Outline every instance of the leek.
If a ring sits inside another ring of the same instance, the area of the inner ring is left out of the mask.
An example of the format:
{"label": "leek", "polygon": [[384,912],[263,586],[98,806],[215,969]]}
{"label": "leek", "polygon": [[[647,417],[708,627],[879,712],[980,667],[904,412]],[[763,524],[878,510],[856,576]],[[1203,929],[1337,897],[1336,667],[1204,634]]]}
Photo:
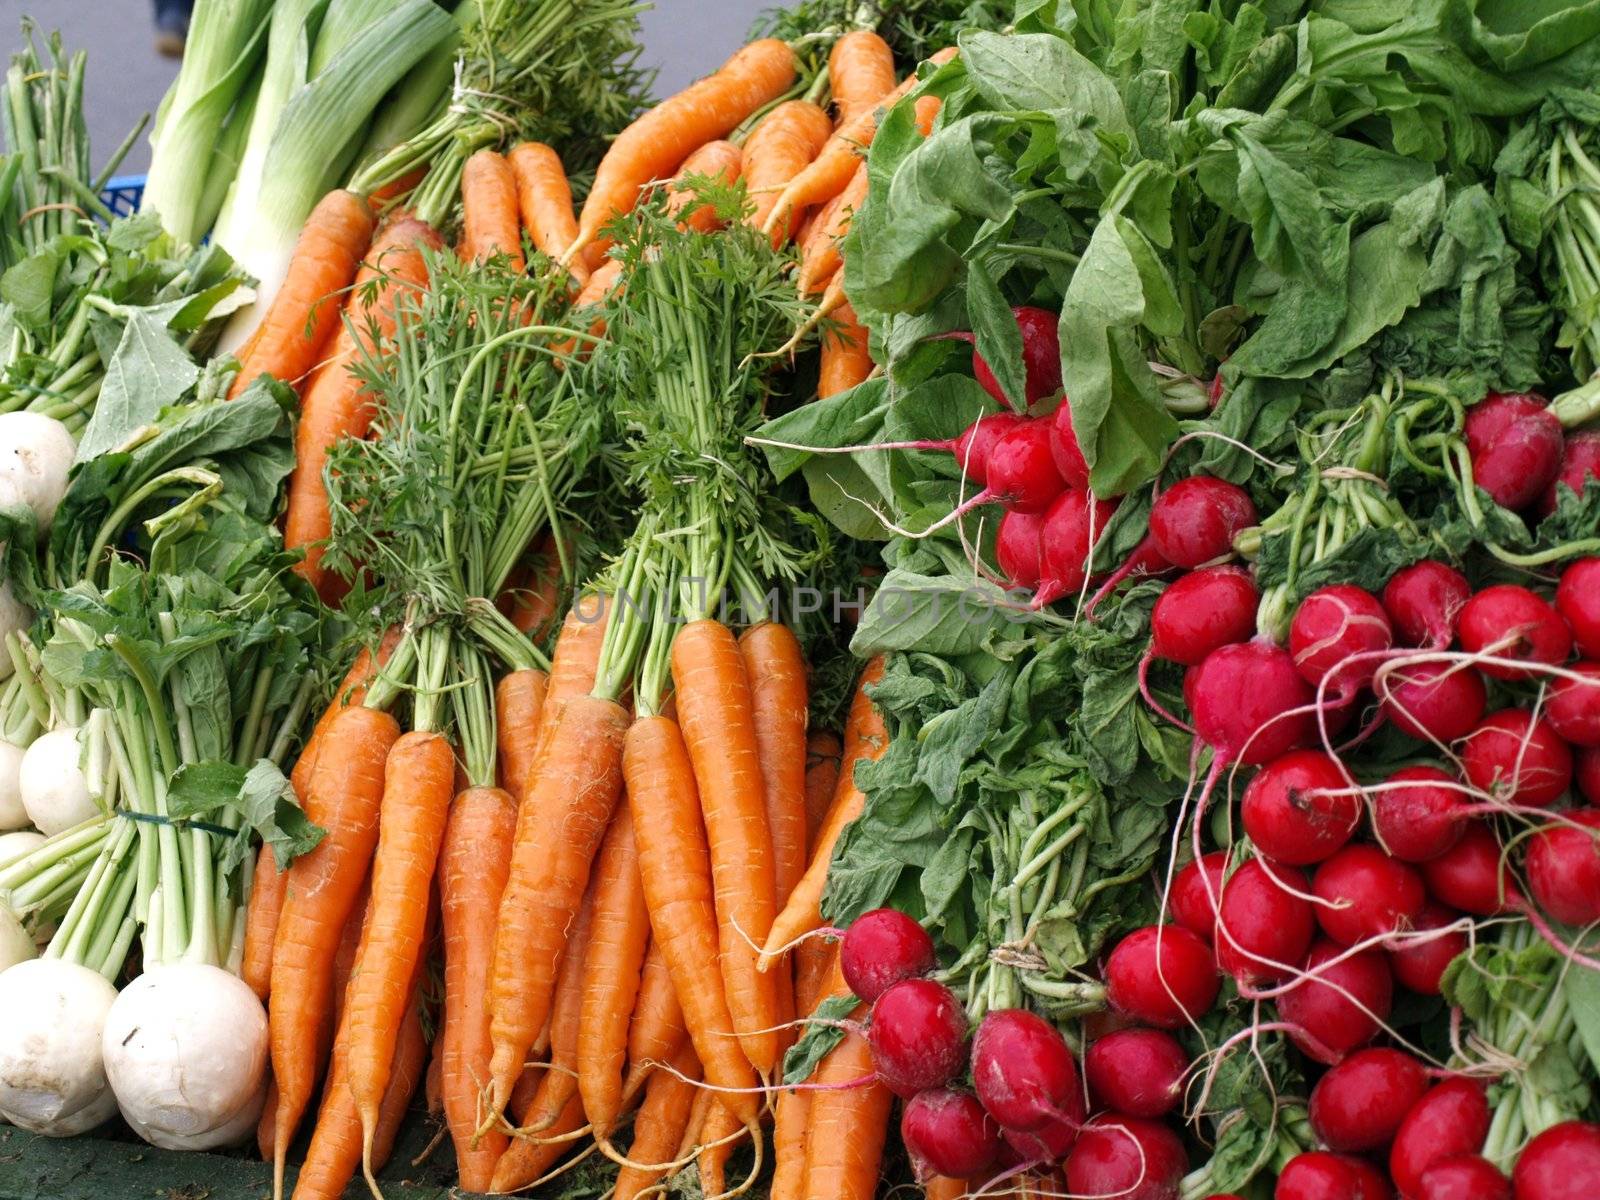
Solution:
{"label": "leek", "polygon": [[201,222],[210,168],[224,125],[263,48],[273,0],[197,0],[190,29],[186,52],[156,137],[142,207],[158,213],[164,227],[179,243],[192,245],[205,235],[207,228]]}
{"label": "leek", "polygon": [[459,49],[463,35],[475,24],[479,10],[477,4],[468,2],[456,9],[457,30],[426,55],[391,92],[379,108],[356,161],[362,163],[373,161],[407,141],[441,116],[455,76]]}

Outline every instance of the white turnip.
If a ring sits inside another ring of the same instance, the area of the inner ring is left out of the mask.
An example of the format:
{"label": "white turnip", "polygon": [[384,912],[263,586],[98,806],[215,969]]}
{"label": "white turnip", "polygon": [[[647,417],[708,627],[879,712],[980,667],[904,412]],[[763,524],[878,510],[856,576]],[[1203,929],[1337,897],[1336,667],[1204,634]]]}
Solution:
{"label": "white turnip", "polygon": [[46,841],[43,835],[34,830],[22,829],[0,835],[0,869],[15,862],[39,847]]}
{"label": "white turnip", "polygon": [[63,423],[42,414],[18,411],[0,415],[0,510],[19,502],[32,510],[40,539],[47,535],[65,491],[76,450],[76,441]]}
{"label": "white turnip", "polygon": [[20,777],[25,748],[0,738],[0,834],[23,829],[31,823],[22,799]]}
{"label": "white turnip", "polygon": [[50,1136],[67,1136],[84,1131],[116,1109],[102,1060],[101,1037],[105,1019],[118,993],[97,971],[59,958],[25,961],[0,974],[0,1012],[7,1014],[0,1026],[0,1116],[25,1129]]}
{"label": "white turnip", "polygon": [[[32,623],[34,612],[16,596],[12,582],[9,578],[0,579],[0,643],[11,634],[23,635]],[[9,678],[15,669],[9,653],[0,653],[0,681]]]}
{"label": "white turnip", "polygon": [[34,939],[9,907],[0,901],[0,973],[17,964],[35,958],[37,953]]}
{"label": "white turnip", "polygon": [[33,826],[48,836],[67,830],[95,816],[100,812],[82,766],[82,729],[65,725],[43,734],[29,746],[22,760],[19,781],[22,802]]}

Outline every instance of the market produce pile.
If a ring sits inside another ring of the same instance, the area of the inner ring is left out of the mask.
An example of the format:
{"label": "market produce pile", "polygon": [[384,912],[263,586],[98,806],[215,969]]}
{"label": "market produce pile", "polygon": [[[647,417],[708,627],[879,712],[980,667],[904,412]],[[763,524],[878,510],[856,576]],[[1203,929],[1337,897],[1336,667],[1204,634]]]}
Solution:
{"label": "market produce pile", "polygon": [[1600,1194],[1600,190],[1600,2],[1289,0],[809,0],[770,14],[718,72],[652,103],[631,0],[197,0],[188,56],[153,128],[154,163],[139,214],[109,213],[81,120],[84,60],[31,30],[5,81],[0,220],[0,1119],[43,1136],[135,1136],[167,1149],[259,1155],[274,1197],[382,1196],[401,1126],[430,1123],[433,1160],[468,1193],[860,1200],[891,1194],[1168,1200],[1577,1200]]}

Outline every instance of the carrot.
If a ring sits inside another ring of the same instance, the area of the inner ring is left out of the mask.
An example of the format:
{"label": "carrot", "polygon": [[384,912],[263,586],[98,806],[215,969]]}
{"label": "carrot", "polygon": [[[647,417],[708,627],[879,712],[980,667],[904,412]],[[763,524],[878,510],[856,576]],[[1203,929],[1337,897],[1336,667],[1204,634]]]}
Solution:
{"label": "carrot", "polygon": [[684,162],[667,185],[667,209],[681,228],[710,232],[722,226],[714,205],[699,202],[699,187],[689,186],[687,181],[705,179],[730,184],[739,178],[742,167],[742,150],[731,142],[719,140],[709,142],[695,150]]}
{"label": "carrot", "polygon": [[775,1105],[773,1134],[774,1174],[770,1185],[769,1200],[797,1200],[804,1185],[806,1168],[805,1151],[806,1128],[810,1115],[810,1093],[793,1089],[779,1091]]}
{"label": "carrot", "polygon": [[[316,1126],[293,1192],[293,1200],[339,1200],[363,1159],[363,1134],[361,1120],[348,1084],[346,1046],[342,1038],[336,1047]],[[411,987],[409,1003],[398,1034],[369,1155],[374,1172],[387,1161],[414,1093],[425,1071],[428,1049],[422,1021],[419,972]]]}
{"label": "carrot", "polygon": [[738,645],[728,628],[716,620],[699,620],[684,627],[673,642],[671,662],[680,725],[693,767],[708,836],[718,918],[720,962],[727,999],[741,1047],[759,1073],[769,1077],[777,1067],[780,1039],[775,1027],[781,1023],[776,979],[756,970],[757,948],[769,933],[777,905],[772,832],[768,828],[759,744],[757,740],[751,693]]}
{"label": "carrot", "polygon": [[804,249],[798,273],[798,286],[803,294],[820,292],[843,263],[839,243],[849,230],[851,219],[867,196],[869,180],[864,160],[840,194],[829,202],[830,217],[820,222]]}
{"label": "carrot", "polygon": [[530,668],[503,675],[496,686],[495,709],[500,782],[513,799],[525,794],[531,775],[537,733],[547,694],[548,681],[544,671]]}
{"label": "carrot", "polygon": [[[754,208],[744,222],[754,228],[761,228],[783,187],[816,156],[831,134],[832,125],[823,109],[810,101],[792,99],[777,106],[757,123],[745,144],[743,173]],[[773,232],[774,246],[780,246],[794,235],[794,223]]]}
{"label": "carrot", "polygon": [[841,755],[841,745],[837,736],[827,730],[818,730],[810,734],[807,741],[806,802],[808,845],[822,823],[832,798],[839,770]]}
{"label": "carrot", "polygon": [[404,292],[425,286],[428,274],[421,247],[439,247],[440,238],[429,226],[412,218],[400,218],[379,230],[344,307],[346,322],[333,337],[328,353],[306,384],[296,436],[295,468],[290,478],[284,530],[285,548],[305,551],[305,558],[294,568],[324,596],[340,594],[342,588],[332,585],[320,564],[324,543],[331,531],[331,517],[324,473],[330,448],[343,437],[364,437],[372,420],[372,405],[353,370],[375,346],[370,337],[375,327],[381,341],[393,334],[397,301]]}
{"label": "carrot", "polygon": [[508,882],[500,905],[490,982],[493,1099],[490,1114],[501,1114],[526,1057],[550,1013],[558,964],[567,934],[588,883],[591,863],[616,804],[621,788],[621,751],[630,716],[619,704],[588,696],[575,696],[563,702],[546,699],[560,708],[544,749],[540,751],[519,820]]}
{"label": "carrot", "polygon": [[638,996],[650,929],[630,811],[626,805],[620,806],[598,854],[594,870],[594,915],[590,939],[582,969],[583,979],[576,1056],[578,1085],[587,1117],[597,1136],[609,1135],[623,1101],[623,1074],[632,1017]]}
{"label": "carrot", "polygon": [[541,1132],[558,1118],[572,1097],[579,1094],[577,1073],[579,1066],[577,1053],[586,961],[596,914],[596,887],[600,878],[596,874],[591,880],[561,953],[547,1031],[539,1042],[548,1041],[549,1056],[533,1104],[520,1123],[525,1130]]}
{"label": "carrot", "polygon": [[426,1073],[424,1090],[426,1110],[430,1116],[437,1117],[443,1113],[443,1058],[442,1039],[436,1038],[433,1044]]}
{"label": "carrot", "polygon": [[529,1187],[548,1173],[555,1164],[577,1144],[570,1136],[580,1130],[585,1120],[581,1100],[574,1092],[557,1118],[545,1131],[540,1139],[515,1139],[495,1165],[493,1177],[487,1191],[497,1194],[511,1192]]}
{"label": "carrot", "polygon": [[[578,228],[573,209],[571,191],[565,169],[557,152],[549,146],[539,142],[523,142],[513,148],[508,157],[515,181],[517,202],[522,224],[535,248],[552,260],[558,260],[577,237]],[[591,274],[585,263],[575,260],[567,266],[581,288]]]}
{"label": "carrot", "polygon": [[[763,228],[767,233],[796,212],[825,202],[842,191],[850,180],[877,131],[880,112],[886,111],[919,84],[917,76],[912,74],[870,108],[841,124],[811,164],[792,179],[772,209]],[[957,51],[951,46],[934,54],[929,61],[940,65],[954,58]]]}
{"label": "carrot", "polygon": [[874,1081],[853,1087],[837,1087],[873,1075],[871,1055],[866,1039],[856,1032],[847,1032],[843,1041],[822,1060],[813,1078],[824,1089],[812,1092],[805,1144],[806,1167],[805,1200],[871,1200],[876,1190],[893,1098],[888,1089]]}
{"label": "carrot", "polygon": [[501,594],[500,603],[514,626],[521,632],[532,635],[536,639],[542,638],[558,609],[562,586],[561,561],[554,535],[547,532],[535,553],[526,564],[515,586],[506,588]]}
{"label": "carrot", "polygon": [[623,1090],[624,1096],[634,1095],[656,1062],[670,1061],[688,1041],[682,1010],[659,942],[652,938],[645,956],[634,1010],[629,1023],[627,1052],[629,1067]]}
{"label": "carrot", "polygon": [[807,861],[808,838],[805,803],[808,690],[806,663],[802,649],[793,632],[784,625],[768,622],[750,628],[738,639],[749,687],[768,826],[771,833],[776,894],[785,899],[803,874]]}
{"label": "carrot", "polygon": [[332,973],[342,931],[351,915],[378,839],[379,810],[384,788],[384,763],[399,734],[397,723],[386,713],[360,706],[343,710],[328,727],[302,799],[307,818],[326,831],[315,849],[293,861],[289,869],[273,954],[269,1024],[272,1065],[279,1092],[275,1135],[274,1196],[281,1196],[284,1156],[315,1085],[332,1000]]}
{"label": "carrot", "polygon": [[644,184],[664,176],[699,146],[727,135],[752,113],[783,94],[795,79],[796,67],[792,49],[781,40],[766,38],[749,43],[727,60],[719,70],[650,109],[619,134],[602,160],[580,216],[578,238],[566,253],[565,262],[590,243],[614,216],[632,209]]}
{"label": "carrot", "polygon": [[[471,1192],[486,1191],[507,1139],[496,1129],[475,1137],[481,1121],[478,1100],[488,1076],[491,1048],[486,990],[493,945],[492,924],[485,917],[497,909],[507,878],[517,814],[516,803],[506,790],[476,786],[460,793],[451,808],[440,853],[439,886],[444,942],[444,1014],[440,1036],[441,1092],[447,1124],[456,1150],[460,1187]],[[499,691],[504,693],[508,681],[526,672],[518,672],[501,680]],[[497,707],[503,728],[505,705]]]}
{"label": "carrot", "polygon": [[834,43],[829,56],[829,82],[840,125],[846,124],[862,114],[871,112],[894,90],[896,82],[893,51],[877,33],[866,30],[854,30],[843,35]]}
{"label": "carrot", "polygon": [[373,234],[373,214],[367,203],[352,193],[338,188],[325,195],[313,209],[301,231],[285,279],[240,359],[240,369],[229,388],[229,399],[239,396],[262,373],[296,386],[316,364],[318,352],[329,341],[340,321],[340,293],[352,283]]}
{"label": "carrot", "polygon": [[820,400],[856,386],[869,377],[874,366],[868,347],[868,332],[858,321],[852,307],[847,302],[836,311],[839,327],[823,334],[817,394]]}
{"label": "carrot", "polygon": [[924,138],[931,134],[933,125],[942,106],[942,98],[931,95],[925,95],[918,98],[913,104],[914,122],[919,132]]}
{"label": "carrot", "polygon": [[451,801],[455,793],[455,759],[450,743],[436,732],[413,731],[400,736],[388,754],[369,912],[350,985],[343,1028],[348,1085],[360,1115],[363,1134],[363,1169],[376,1195],[371,1172],[372,1142],[407,1002],[408,986],[421,957],[433,878]]}
{"label": "carrot", "polygon": [[[718,931],[710,858],[693,769],[678,725],[668,717],[638,719],[628,731],[624,754],[624,768],[651,927],[674,983],[687,1027],[708,1081],[717,1088],[748,1089],[755,1087],[755,1075],[733,1036],[733,1025],[720,972],[707,969],[718,957]],[[756,1125],[759,1107],[752,1092],[723,1092],[721,1099],[747,1127]]]}
{"label": "carrot", "polygon": [[536,752],[550,735],[566,704],[576,697],[587,695],[593,688],[611,605],[608,597],[596,596],[586,609],[582,600],[576,601],[564,621],[553,655],[546,694],[546,702],[541,714]]}
{"label": "carrot", "polygon": [[833,800],[814,844],[810,865],[771,927],[761,958],[761,968],[767,971],[786,947],[799,937],[821,927],[822,920],[819,907],[833,851],[844,828],[861,814],[865,799],[853,780],[857,762],[877,759],[887,748],[888,740],[882,721],[865,690],[882,678],[883,662],[881,655],[871,660],[863,671],[854,696],[845,729],[843,761]]}
{"label": "carrot", "polygon": [[969,1194],[969,1184],[964,1180],[934,1175],[922,1183],[924,1200],[961,1200]]}
{"label": "carrot", "polygon": [[491,149],[481,149],[472,154],[464,165],[461,178],[463,225],[459,252],[465,262],[484,262],[498,255],[507,256],[515,272],[520,274],[525,268],[518,217],[518,185],[511,166],[503,156]]}
{"label": "carrot", "polygon": [[[595,308],[600,306],[612,289],[620,284],[622,264],[619,260],[606,258],[594,265],[588,280],[574,299],[571,312],[575,314],[586,308]],[[558,358],[580,353],[580,344],[577,338],[567,338],[551,346]],[[586,332],[596,338],[603,336],[606,330],[606,321],[603,315],[596,313],[589,322]],[[587,355],[589,344],[583,343],[582,354]]]}
{"label": "carrot", "polygon": [[744,1128],[736,1116],[720,1103],[714,1103],[710,1109],[699,1138],[700,1146],[697,1157],[702,1192],[707,1197],[723,1196],[727,1191],[725,1170]]}
{"label": "carrot", "polygon": [[[657,1071],[650,1079],[644,1098],[633,1124],[634,1134],[628,1157],[640,1164],[660,1163],[660,1169],[652,1171],[630,1166],[621,1167],[615,1182],[612,1200],[634,1200],[661,1180],[680,1155],[679,1146],[687,1132],[697,1097],[710,1095],[696,1086],[700,1076],[700,1065],[691,1047],[684,1046],[672,1060],[673,1071]],[[704,1188],[704,1195],[712,1195],[710,1188]]]}
{"label": "carrot", "polygon": [[699,1144],[701,1134],[712,1107],[717,1105],[716,1093],[706,1089],[697,1088],[693,1107],[677,1152],[674,1158],[681,1161],[690,1157]]}
{"label": "carrot", "polygon": [[285,890],[286,874],[277,869],[275,854],[270,845],[263,844],[257,858],[253,885],[247,909],[243,954],[239,975],[263,1002],[267,1000],[270,990],[273,945]]}
{"label": "carrot", "polygon": [[391,625],[384,632],[377,647],[376,662],[371,648],[363,646],[307,738],[291,774],[291,784],[298,795],[303,795],[323,733],[343,708],[361,704],[372,681],[387,662],[401,639],[404,630],[398,625]]}

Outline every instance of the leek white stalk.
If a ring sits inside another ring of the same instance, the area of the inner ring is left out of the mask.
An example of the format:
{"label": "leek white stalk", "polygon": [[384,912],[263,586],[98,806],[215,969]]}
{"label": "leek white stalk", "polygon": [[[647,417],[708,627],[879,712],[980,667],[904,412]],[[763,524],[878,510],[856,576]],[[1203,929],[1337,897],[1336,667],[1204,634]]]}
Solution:
{"label": "leek white stalk", "polygon": [[141,207],[157,211],[164,227],[179,243],[194,245],[209,231],[201,223],[207,178],[222,129],[263,48],[272,0],[197,0],[194,10],[183,61],[153,145],[152,162]]}

